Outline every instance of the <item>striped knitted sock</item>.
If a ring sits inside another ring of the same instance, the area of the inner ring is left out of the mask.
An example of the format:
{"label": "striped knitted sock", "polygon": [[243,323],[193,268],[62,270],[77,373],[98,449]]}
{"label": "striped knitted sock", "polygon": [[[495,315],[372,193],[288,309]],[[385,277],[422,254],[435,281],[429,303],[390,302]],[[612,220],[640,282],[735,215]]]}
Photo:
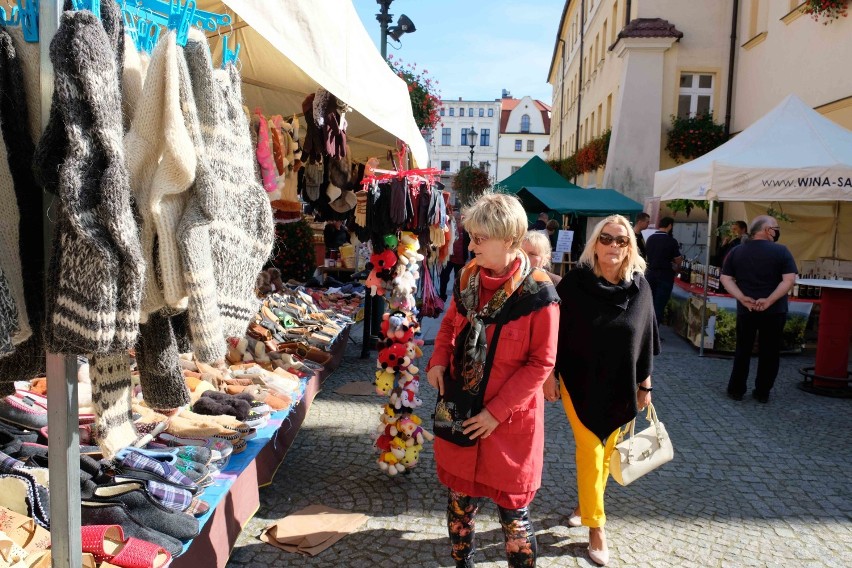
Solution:
{"label": "striped knitted sock", "polygon": [[132,422],[131,405],[131,382],[128,355],[123,352],[95,355],[89,359],[92,385],[92,399],[97,419],[96,439],[106,458],[111,458],[121,449],[130,445],[137,439],[138,435]]}

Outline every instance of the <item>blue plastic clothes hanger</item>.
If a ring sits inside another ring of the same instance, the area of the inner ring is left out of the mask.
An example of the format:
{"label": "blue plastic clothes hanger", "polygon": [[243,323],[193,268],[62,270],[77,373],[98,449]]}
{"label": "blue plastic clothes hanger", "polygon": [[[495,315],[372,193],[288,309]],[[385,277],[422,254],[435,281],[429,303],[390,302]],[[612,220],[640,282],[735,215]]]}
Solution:
{"label": "blue plastic clothes hanger", "polygon": [[88,10],[92,12],[97,18],[101,18],[100,7],[100,0],[72,0],[72,6],[74,10]]}
{"label": "blue plastic clothes hanger", "polygon": [[22,28],[24,40],[33,44],[39,41],[38,24],[39,0],[17,0],[17,6],[12,6],[8,15],[5,7],[0,6],[0,24],[7,27],[18,26]]}

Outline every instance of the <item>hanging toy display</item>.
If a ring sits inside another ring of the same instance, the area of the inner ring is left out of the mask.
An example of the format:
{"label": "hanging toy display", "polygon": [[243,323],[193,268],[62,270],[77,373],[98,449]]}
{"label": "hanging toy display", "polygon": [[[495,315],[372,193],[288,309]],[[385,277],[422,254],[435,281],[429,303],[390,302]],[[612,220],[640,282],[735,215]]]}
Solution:
{"label": "hanging toy display", "polygon": [[[422,356],[423,340],[419,338],[420,330],[416,297],[424,255],[421,251],[422,234],[428,243],[429,228],[435,215],[419,214],[419,204],[423,203],[425,211],[436,211],[423,198],[434,204],[438,201],[431,192],[431,176],[435,170],[418,170],[380,176],[381,170],[363,181],[370,206],[366,218],[372,237],[373,251],[365,268],[369,271],[366,284],[371,294],[386,297],[389,312],[383,314],[377,341],[378,355],[374,383],[377,394],[389,396],[380,418],[375,446],[379,454],[377,461],[379,468],[390,476],[408,472],[417,465],[424,442],[433,440],[433,435],[424,429],[416,411],[422,404],[419,394],[420,382],[419,368],[415,362]],[[404,148],[397,157],[404,163]]]}

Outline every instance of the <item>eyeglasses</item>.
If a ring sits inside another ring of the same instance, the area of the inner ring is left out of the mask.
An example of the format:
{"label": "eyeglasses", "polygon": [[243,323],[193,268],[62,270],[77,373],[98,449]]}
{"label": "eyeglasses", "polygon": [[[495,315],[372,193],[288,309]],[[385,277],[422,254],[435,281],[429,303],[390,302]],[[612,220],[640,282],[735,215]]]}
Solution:
{"label": "eyeglasses", "polygon": [[623,248],[627,247],[630,242],[629,237],[623,236],[615,236],[605,233],[601,233],[598,238],[600,243],[606,246],[611,245],[614,241],[619,248]]}
{"label": "eyeglasses", "polygon": [[780,230],[780,228],[779,226],[776,226],[772,227],[766,227],[771,230],[776,231]]}
{"label": "eyeglasses", "polygon": [[475,235],[471,234],[471,239],[475,245],[480,246],[484,242],[486,241],[491,237],[479,235]]}

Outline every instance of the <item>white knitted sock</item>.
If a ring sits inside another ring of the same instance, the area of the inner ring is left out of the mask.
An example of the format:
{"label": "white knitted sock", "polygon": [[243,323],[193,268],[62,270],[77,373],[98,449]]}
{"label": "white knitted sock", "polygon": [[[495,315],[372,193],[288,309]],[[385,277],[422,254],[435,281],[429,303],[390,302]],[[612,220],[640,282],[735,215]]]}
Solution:
{"label": "white knitted sock", "polygon": [[121,449],[130,445],[137,439],[138,435],[132,421],[131,400],[131,381],[128,355],[122,352],[99,355],[95,354],[90,359],[90,373],[92,385],[92,400],[97,420],[96,438],[106,458],[111,458]]}

